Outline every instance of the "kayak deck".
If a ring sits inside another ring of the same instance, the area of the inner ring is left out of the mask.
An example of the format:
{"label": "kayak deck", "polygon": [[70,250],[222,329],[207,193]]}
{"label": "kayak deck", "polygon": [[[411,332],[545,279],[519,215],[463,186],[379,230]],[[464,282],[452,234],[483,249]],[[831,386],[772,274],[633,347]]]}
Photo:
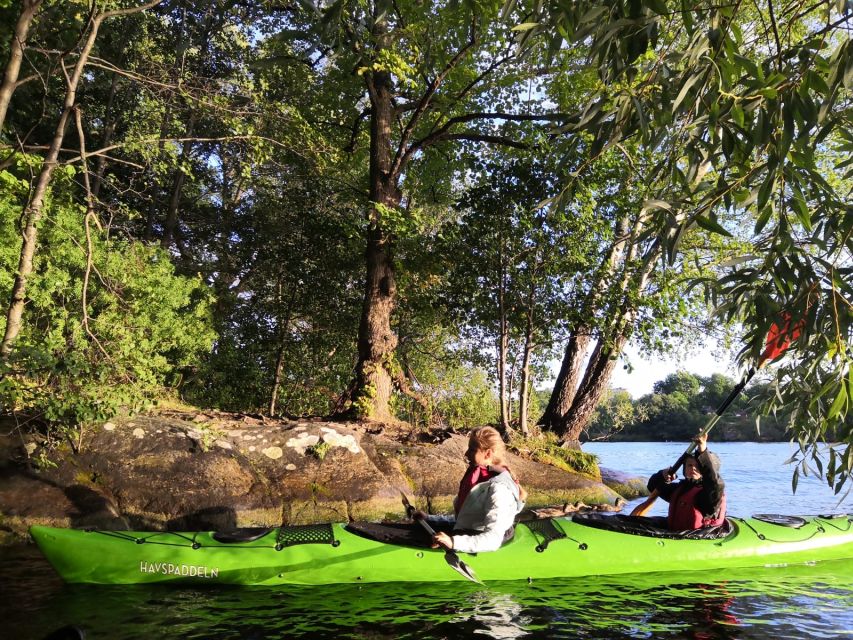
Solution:
{"label": "kayak deck", "polygon": [[[163,532],[89,531],[33,526],[31,532],[41,550],[65,581],[75,583],[124,584],[162,582],[214,583],[248,585],[364,583],[404,581],[424,582],[465,580],[445,564],[443,551],[381,542],[350,531],[344,523],[275,528],[229,542],[214,532]],[[717,539],[674,539],[645,536],[597,528],[565,518],[518,524],[514,538],[495,553],[459,554],[483,581],[541,579],[595,575],[734,568],[806,563],[853,557],[853,525],[849,516],[804,516],[796,527],[754,518],[730,518],[731,533]]]}

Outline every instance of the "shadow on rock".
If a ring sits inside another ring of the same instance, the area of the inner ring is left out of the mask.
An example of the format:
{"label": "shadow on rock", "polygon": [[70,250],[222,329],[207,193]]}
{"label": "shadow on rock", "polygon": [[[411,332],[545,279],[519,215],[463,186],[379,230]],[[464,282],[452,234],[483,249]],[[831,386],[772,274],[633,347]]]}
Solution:
{"label": "shadow on rock", "polygon": [[118,510],[111,500],[102,494],[85,485],[77,484],[68,486],[63,489],[66,497],[74,506],[78,514],[72,517],[72,528],[92,528],[106,530],[127,530],[129,526],[127,520],[121,516]]}
{"label": "shadow on rock", "polygon": [[237,528],[237,515],[234,509],[229,507],[210,507],[169,520],[166,524],[166,530],[171,531],[230,531]]}

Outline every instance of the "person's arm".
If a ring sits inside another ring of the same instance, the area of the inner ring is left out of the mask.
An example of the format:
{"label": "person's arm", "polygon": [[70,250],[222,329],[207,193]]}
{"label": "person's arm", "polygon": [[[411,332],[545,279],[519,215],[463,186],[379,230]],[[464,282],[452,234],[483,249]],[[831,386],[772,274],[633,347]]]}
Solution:
{"label": "person's arm", "polygon": [[455,516],[450,515],[427,514],[423,513],[423,517],[427,522],[442,523],[455,523]]}
{"label": "person's arm", "polygon": [[697,500],[697,505],[704,516],[715,516],[719,510],[725,490],[725,484],[719,472],[719,459],[704,447],[697,456],[697,461],[702,477],[702,491]]}
{"label": "person's arm", "polygon": [[469,553],[495,551],[500,548],[506,531],[513,526],[517,507],[515,497],[508,487],[499,483],[493,483],[490,489],[487,503],[487,509],[484,519],[484,528],[481,533],[472,535],[450,535],[454,550]]}

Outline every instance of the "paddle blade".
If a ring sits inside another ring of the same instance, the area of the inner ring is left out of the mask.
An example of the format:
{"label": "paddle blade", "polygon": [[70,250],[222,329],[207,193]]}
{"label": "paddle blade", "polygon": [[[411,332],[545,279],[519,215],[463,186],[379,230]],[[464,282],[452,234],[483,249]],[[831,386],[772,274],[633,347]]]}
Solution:
{"label": "paddle blade", "polygon": [[768,362],[774,360],[783,354],[788,348],[792,341],[796,340],[801,334],[804,324],[803,318],[795,325],[791,328],[791,317],[789,313],[784,313],[779,323],[774,322],[769,330],[765,348],[760,359],[761,363]]}
{"label": "paddle blade", "polygon": [[645,516],[652,507],[656,500],[658,495],[657,491],[655,489],[649,496],[645,501],[633,509],[630,515],[633,516]]}
{"label": "paddle blade", "polygon": [[445,554],[445,559],[449,566],[450,566],[468,580],[479,584],[483,584],[476,575],[472,568],[459,558],[457,554],[451,550],[447,550]]}

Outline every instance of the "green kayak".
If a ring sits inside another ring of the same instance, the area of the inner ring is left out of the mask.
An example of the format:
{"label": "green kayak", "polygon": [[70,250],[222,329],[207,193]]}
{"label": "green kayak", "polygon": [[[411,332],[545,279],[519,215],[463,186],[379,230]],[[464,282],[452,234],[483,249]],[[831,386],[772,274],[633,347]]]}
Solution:
{"label": "green kayak", "polygon": [[[231,533],[201,532],[150,532],[79,530],[33,526],[30,531],[41,550],[64,580],[71,583],[122,584],[164,582],[251,585],[366,583],[405,581],[429,582],[465,580],[445,563],[443,551],[386,541],[381,535],[383,527],[393,533],[393,525],[330,524],[280,527],[266,530],[239,530]],[[725,531],[709,539],[679,538],[665,532],[632,530],[628,516],[558,518],[518,523],[513,538],[497,552],[460,555],[482,581],[544,579],[593,575],[678,571],[699,571],[809,563],[825,560],[853,558],[853,525],[850,515],[819,516],[756,516],[748,519],[730,518]]]}

